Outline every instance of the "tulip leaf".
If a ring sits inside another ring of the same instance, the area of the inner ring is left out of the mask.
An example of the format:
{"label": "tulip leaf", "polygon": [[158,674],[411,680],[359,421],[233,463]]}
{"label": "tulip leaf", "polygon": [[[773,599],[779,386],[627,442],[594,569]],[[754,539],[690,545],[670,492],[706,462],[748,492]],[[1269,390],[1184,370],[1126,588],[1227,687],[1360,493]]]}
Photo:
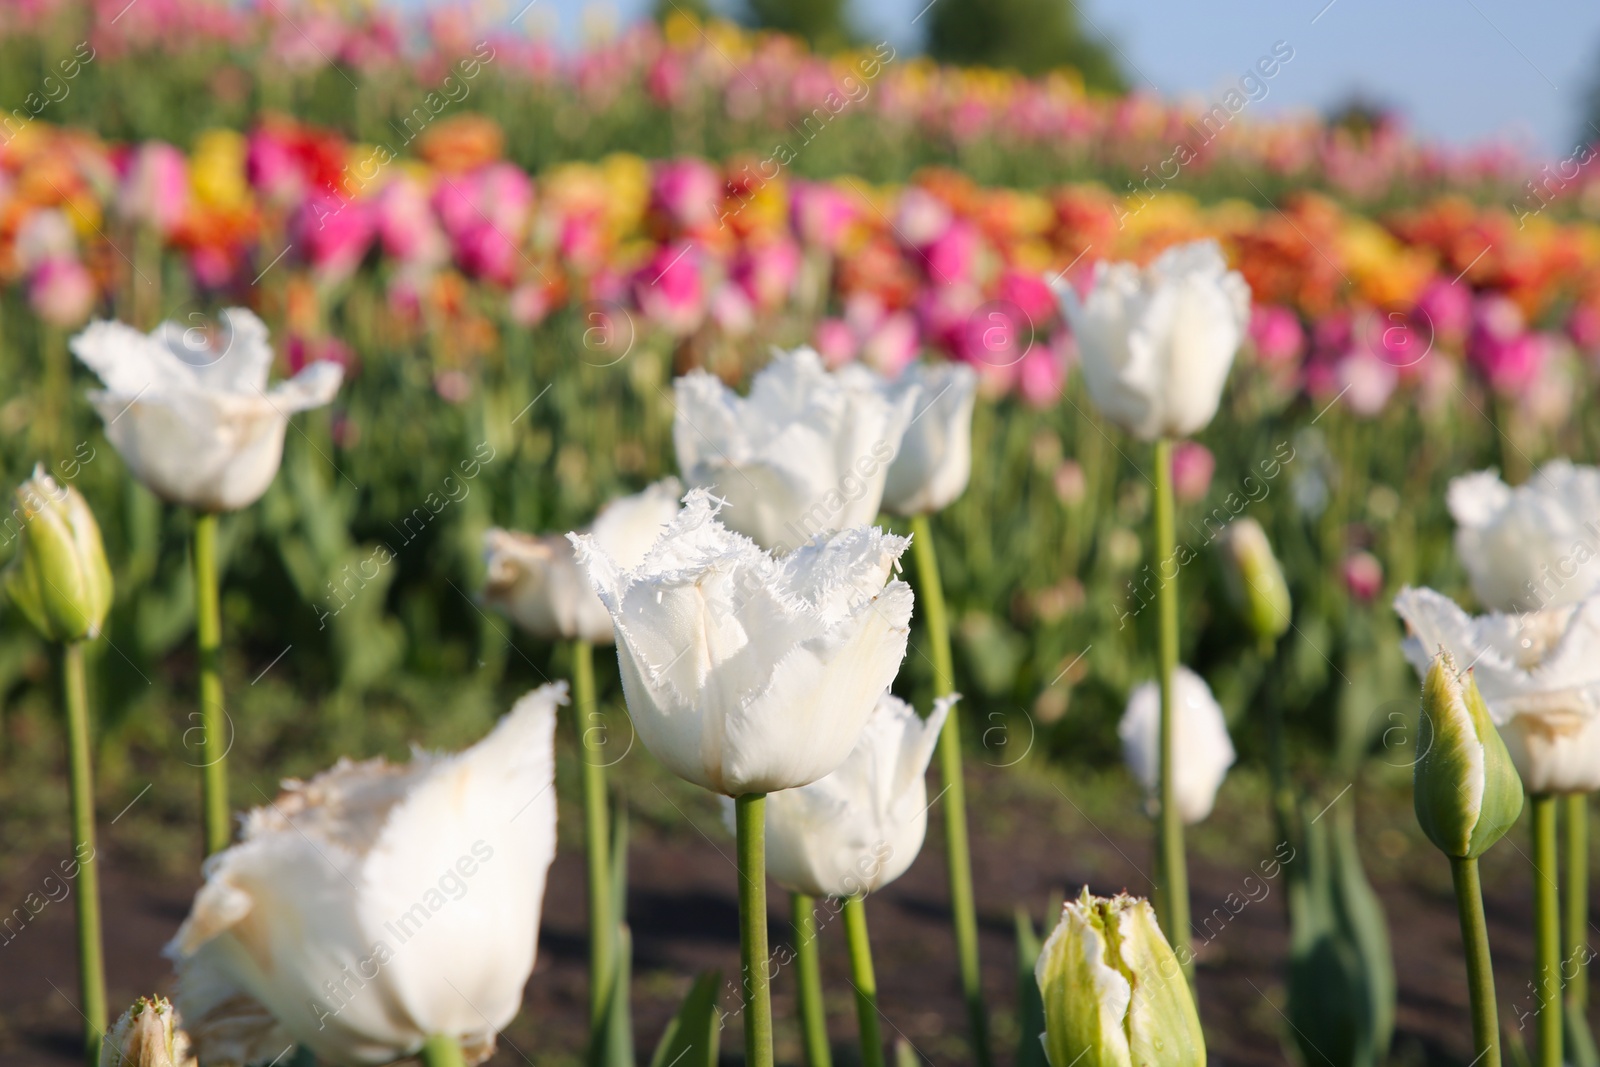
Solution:
{"label": "tulip leaf", "polygon": [[717,1001],[721,978],[719,972],[714,970],[701,973],[687,994],[679,1010],[669,1023],[650,1061],[650,1067],[716,1067],[721,1024]]}
{"label": "tulip leaf", "polygon": [[1343,1067],[1375,1067],[1384,1060],[1393,1033],[1395,1009],[1395,976],[1383,911],[1363,871],[1356,846],[1353,810],[1336,807],[1327,819],[1305,820],[1302,876],[1289,886],[1292,935],[1287,1016],[1304,1062]]}
{"label": "tulip leaf", "polygon": [[1042,943],[1025,908],[1019,906],[1015,912],[1015,922],[1017,945],[1019,1035],[1015,1060],[1016,1067],[1047,1067],[1043,1042],[1039,1038],[1045,1029],[1044,1006],[1035,973],[1035,967]]}
{"label": "tulip leaf", "polygon": [[630,992],[631,982],[631,929],[625,924],[620,924],[616,932],[616,957],[613,970],[612,998],[608,1007],[604,1033],[606,1046],[601,1062],[607,1067],[634,1067],[635,1062],[631,1018]]}

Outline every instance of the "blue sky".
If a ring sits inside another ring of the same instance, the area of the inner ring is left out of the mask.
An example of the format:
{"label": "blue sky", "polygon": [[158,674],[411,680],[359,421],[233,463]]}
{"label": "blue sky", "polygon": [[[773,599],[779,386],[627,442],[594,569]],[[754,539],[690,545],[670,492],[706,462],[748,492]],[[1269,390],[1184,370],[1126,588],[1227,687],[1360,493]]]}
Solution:
{"label": "blue sky", "polygon": [[[1261,111],[1294,107],[1320,108],[1356,93],[1399,107],[1417,131],[1457,145],[1499,136],[1513,138],[1541,155],[1569,155],[1581,121],[1580,102],[1600,62],[1600,5],[1591,0],[1331,0],[1218,0],[1200,5],[1190,0],[1148,0],[1141,4],[1080,0],[1087,22],[1115,43],[1133,80],[1153,85],[1164,94],[1214,96],[1280,39],[1295,48],[1295,58],[1274,81]],[[901,45],[915,43],[919,29],[911,23],[928,0],[853,0],[860,25]],[[528,19],[556,25],[562,38],[576,38],[592,0],[540,0]],[[648,9],[650,0],[609,0],[611,20],[628,20]]]}

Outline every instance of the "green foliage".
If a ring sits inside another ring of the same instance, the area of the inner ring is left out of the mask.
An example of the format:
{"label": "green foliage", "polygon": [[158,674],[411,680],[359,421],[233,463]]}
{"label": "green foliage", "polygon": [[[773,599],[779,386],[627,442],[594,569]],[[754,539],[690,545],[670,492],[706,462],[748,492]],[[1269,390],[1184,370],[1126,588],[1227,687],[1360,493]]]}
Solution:
{"label": "green foliage", "polygon": [[1291,934],[1288,1018],[1292,1039],[1300,1051],[1300,1062],[1335,1067],[1376,1067],[1386,1058],[1395,1023],[1396,981],[1383,910],[1365,875],[1356,842],[1352,801],[1336,802],[1326,815],[1304,821],[1301,853],[1288,863]]}
{"label": "green foliage", "polygon": [[951,63],[1016,69],[1027,74],[1037,74],[1061,67],[1076,68],[1088,88],[1110,93],[1126,90],[1125,76],[1112,56],[1109,44],[1087,33],[1080,24],[1077,7],[1068,0],[936,0],[928,12],[927,49],[934,58]]}
{"label": "green foliage", "polygon": [[701,972],[685,997],[680,1008],[666,1028],[650,1060],[650,1067],[717,1067],[721,1022],[717,1003],[720,981],[720,971]]}
{"label": "green foliage", "polygon": [[851,27],[847,0],[745,0],[748,22],[757,27],[779,31],[801,37],[813,48],[820,51],[836,51],[854,43],[856,36]]}
{"label": "green foliage", "polygon": [[[1041,1037],[1045,1029],[1044,1006],[1035,973],[1035,966],[1043,941],[1025,908],[1019,906],[1014,910],[1015,932],[1017,947],[1018,1043],[1014,1061],[1016,1067],[1048,1067]],[[1045,937],[1053,927],[1054,916],[1047,914]]]}

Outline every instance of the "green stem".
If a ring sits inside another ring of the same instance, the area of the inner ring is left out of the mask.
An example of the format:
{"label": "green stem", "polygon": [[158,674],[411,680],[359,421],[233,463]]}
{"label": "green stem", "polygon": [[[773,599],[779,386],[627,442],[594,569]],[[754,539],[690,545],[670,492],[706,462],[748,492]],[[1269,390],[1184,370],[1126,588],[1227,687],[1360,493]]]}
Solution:
{"label": "green stem", "polygon": [[202,787],[206,854],[214,854],[228,847],[231,839],[226,763],[228,745],[220,668],[221,648],[221,627],[216,564],[217,518],[216,513],[202,513],[195,516],[193,556],[200,691],[202,747]]}
{"label": "green stem", "polygon": [[1501,1059],[1495,993],[1488,935],[1483,906],[1477,860],[1451,857],[1451,864],[1467,966],[1476,1065],[1481,1062],[1481,1067],[1500,1067]]}
{"label": "green stem", "polygon": [[737,863],[739,883],[741,963],[743,974],[745,1067],[773,1067],[772,1021],[769,982],[769,958],[766,905],[764,793],[752,793],[735,798]]}
{"label": "green stem", "polygon": [[76,906],[81,1008],[85,1021],[85,1054],[90,1067],[99,1065],[101,1040],[107,1026],[99,893],[96,859],[92,774],[83,647],[75,641],[64,646],[63,677],[67,718],[74,856],[79,868]]}
{"label": "green stem", "polygon": [[591,643],[580,639],[572,644],[574,708],[580,751],[583,794],[589,919],[590,977],[589,989],[590,1063],[603,1063],[608,1012],[612,999],[612,976],[615,970],[615,934],[609,872],[610,843],[604,766],[600,757],[605,741],[598,729],[598,715]]}
{"label": "green stem", "polygon": [[796,975],[804,1057],[807,1067],[832,1067],[821,981],[813,896],[797,892],[791,894],[792,923],[796,949]]}
{"label": "green stem", "polygon": [[853,981],[855,988],[863,1067],[884,1067],[885,1061],[878,1015],[876,984],[864,906],[864,896],[848,897],[844,904],[844,917],[849,947]]}
{"label": "green stem", "polygon": [[447,1035],[437,1033],[427,1036],[421,1052],[421,1059],[424,1067],[464,1067],[464,1059],[457,1040]]}
{"label": "green stem", "polygon": [[[945,841],[953,921],[961,986],[968,1013],[972,1045],[976,1067],[990,1067],[992,1060],[989,1047],[986,1009],[983,998],[960,739],[959,708],[952,706],[942,727],[937,746],[941,777],[945,785]],[[918,572],[918,590],[929,636],[936,696],[945,696],[955,691],[948,617],[930,522],[925,514],[911,518],[912,546]]]}
{"label": "green stem", "polygon": [[1564,944],[1567,961],[1566,971],[1572,972],[1566,984],[1566,999],[1568,1010],[1574,1012],[1579,1020],[1585,1020],[1588,1000],[1587,984],[1588,836],[1588,806],[1587,793],[1567,794],[1563,800],[1564,849],[1565,853],[1564,880],[1565,929]]}
{"label": "green stem", "polygon": [[1539,1036],[1538,1067],[1562,1067],[1561,942],[1559,896],[1557,878],[1557,801],[1553,794],[1536,794],[1531,799],[1532,810],[1534,887],[1536,992],[1539,1006],[1537,1031]]}
{"label": "green stem", "polygon": [[[1159,754],[1159,809],[1158,852],[1163,928],[1175,949],[1188,946],[1190,937],[1189,906],[1183,824],[1176,800],[1174,766],[1174,681],[1178,660],[1178,596],[1176,566],[1172,578],[1165,578],[1164,569],[1174,557],[1174,498],[1171,468],[1172,442],[1163,437],[1155,443],[1154,456],[1156,487],[1154,506],[1155,543],[1154,548],[1158,592],[1160,708]],[[1186,951],[1177,952],[1192,989],[1194,982],[1192,954]]]}

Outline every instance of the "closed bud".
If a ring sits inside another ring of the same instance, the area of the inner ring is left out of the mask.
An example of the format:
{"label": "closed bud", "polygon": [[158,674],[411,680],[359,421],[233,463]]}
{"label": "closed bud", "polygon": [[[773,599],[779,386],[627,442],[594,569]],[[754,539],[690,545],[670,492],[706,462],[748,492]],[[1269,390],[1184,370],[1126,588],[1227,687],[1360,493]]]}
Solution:
{"label": "closed bud", "polygon": [[1086,888],[1079,900],[1065,905],[1061,919],[1040,953],[1034,972],[1043,1000],[1046,1028],[1042,1038],[1050,1067],[1204,1067],[1206,1056],[1202,1032],[1187,981],[1146,900],[1123,895],[1108,899],[1091,896]]}
{"label": "closed bud", "polygon": [[1233,605],[1257,637],[1264,640],[1277,640],[1291,624],[1291,600],[1282,569],[1260,524],[1252,518],[1242,518],[1227,525],[1221,533],[1219,541],[1223,555],[1225,584]]}
{"label": "closed bud", "polygon": [[1414,806],[1422,830],[1437,847],[1453,858],[1477,858],[1497,841],[1517,819],[1523,806],[1523,788],[1509,753],[1494,724],[1470,671],[1458,673],[1453,657],[1442,649],[1433,661],[1424,681],[1418,739],[1419,754],[1414,771]]}
{"label": "closed bud", "polygon": [[97,522],[82,495],[70,486],[60,486],[37,466],[33,476],[17,488],[13,519],[20,526],[16,554],[3,576],[5,590],[14,605],[43,636],[52,641],[71,642],[97,636],[112,601],[112,581]]}
{"label": "closed bud", "polygon": [[190,1042],[187,1035],[179,1026],[176,1013],[169,1001],[162,997],[149,998],[141,997],[124,1013],[103,1040],[101,1048],[100,1067],[195,1067],[196,1061],[190,1052]]}

